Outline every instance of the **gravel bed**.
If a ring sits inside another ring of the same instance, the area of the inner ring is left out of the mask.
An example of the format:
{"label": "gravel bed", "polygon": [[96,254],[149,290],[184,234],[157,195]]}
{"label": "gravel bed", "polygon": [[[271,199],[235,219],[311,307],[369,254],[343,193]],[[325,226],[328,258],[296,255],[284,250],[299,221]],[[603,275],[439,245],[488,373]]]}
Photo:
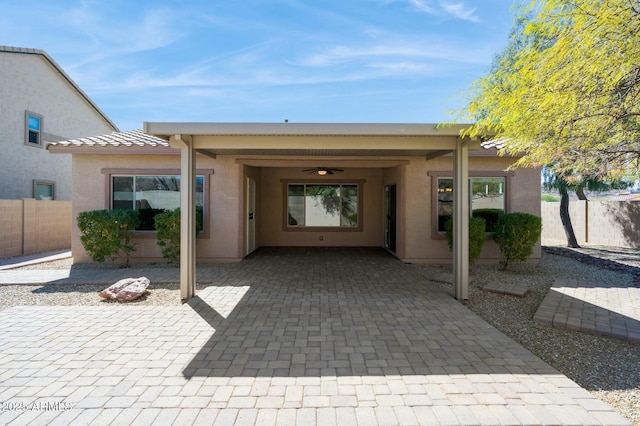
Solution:
{"label": "gravel bed", "polygon": [[[640,268],[640,255],[626,262],[627,267],[621,268],[611,263],[612,257],[605,261],[584,257],[585,251],[577,255],[573,251],[544,249],[540,264],[514,264],[506,271],[498,271],[497,265],[475,265],[471,271],[472,282],[469,289],[469,298],[465,305],[482,318],[605,402],[636,425],[640,425],[640,344],[628,342],[535,324],[532,317],[556,278],[570,278],[594,281],[612,281],[636,286]],[[99,305],[112,302],[101,299],[96,295],[104,285],[15,285],[0,287],[0,310],[16,305]],[[175,305],[180,304],[178,284],[151,284],[149,295],[134,303],[145,305]],[[526,284],[532,290],[523,298],[483,291],[482,287],[496,281]],[[451,266],[441,265],[416,265],[415,266],[428,279],[453,296],[453,285],[438,281],[441,276],[451,273]],[[71,259],[55,261],[22,267],[21,269],[65,269],[72,266]],[[117,264],[74,264],[73,268],[116,268]],[[153,264],[145,266],[170,267],[165,264]]]}

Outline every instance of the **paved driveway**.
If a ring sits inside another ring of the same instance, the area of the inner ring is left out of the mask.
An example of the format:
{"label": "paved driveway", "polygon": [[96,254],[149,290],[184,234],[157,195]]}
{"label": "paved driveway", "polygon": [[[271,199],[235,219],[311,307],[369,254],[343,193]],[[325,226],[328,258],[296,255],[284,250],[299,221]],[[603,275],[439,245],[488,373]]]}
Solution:
{"label": "paved driveway", "polygon": [[402,263],[379,249],[262,249],[243,262],[229,267],[189,303],[181,306],[108,305],[96,307],[15,307],[0,312],[0,424],[53,424],[317,424],[629,424],[612,409],[492,327]]}

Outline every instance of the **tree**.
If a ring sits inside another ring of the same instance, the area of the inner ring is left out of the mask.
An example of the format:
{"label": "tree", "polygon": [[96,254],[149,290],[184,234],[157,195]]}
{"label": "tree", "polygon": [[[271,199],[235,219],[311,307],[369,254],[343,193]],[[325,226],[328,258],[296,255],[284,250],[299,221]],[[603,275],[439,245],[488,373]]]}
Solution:
{"label": "tree", "polygon": [[566,178],[561,175],[556,173],[550,168],[545,168],[543,171],[544,186],[548,189],[557,189],[561,196],[559,212],[564,231],[567,239],[567,247],[578,248],[581,246],[579,246],[572,224],[569,211],[569,197],[568,190],[570,186]]}
{"label": "tree", "polygon": [[545,167],[542,172],[543,180],[543,184],[546,189],[553,189],[558,191],[561,197],[559,211],[561,220],[567,239],[567,247],[580,248],[574,232],[569,211],[569,195],[568,191],[571,190],[575,192],[579,200],[588,201],[584,191],[601,192],[616,189],[622,189],[631,186],[631,182],[621,180],[610,183],[598,178],[588,177],[572,174],[561,174],[557,172],[551,167]]}
{"label": "tree", "polygon": [[509,140],[500,153],[521,156],[513,166],[543,167],[552,163],[556,172],[562,175],[578,174],[612,181],[638,172],[640,160],[640,3],[636,0],[538,0],[520,10],[508,45],[496,59],[489,75],[475,82],[471,89],[468,106],[459,113],[458,121],[476,121],[465,133],[468,137],[492,134],[497,138]]}

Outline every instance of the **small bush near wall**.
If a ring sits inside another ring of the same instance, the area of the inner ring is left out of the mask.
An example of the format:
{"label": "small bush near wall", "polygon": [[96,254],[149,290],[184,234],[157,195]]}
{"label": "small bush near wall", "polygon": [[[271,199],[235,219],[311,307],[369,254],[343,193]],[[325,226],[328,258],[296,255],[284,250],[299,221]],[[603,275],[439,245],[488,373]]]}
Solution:
{"label": "small bush near wall", "polygon": [[116,209],[114,210],[98,210],[82,212],[78,214],[78,226],[82,234],[80,238],[84,248],[94,261],[99,262],[104,262],[106,258],[116,256],[120,254],[124,255],[125,261],[125,266],[129,267],[129,255],[135,250],[135,246],[131,241],[133,229],[135,230],[139,222],[139,217],[138,212],[133,210]]}
{"label": "small bush near wall", "polygon": [[[155,215],[155,224],[157,244],[162,247],[162,255],[170,263],[176,265],[179,263],[180,253],[180,228],[181,218],[180,207],[175,210]],[[202,209],[196,208],[196,233],[202,229]]]}
{"label": "small bush near wall", "polygon": [[540,217],[526,213],[515,212],[502,215],[497,222],[494,234],[494,239],[497,243],[502,253],[501,270],[507,269],[509,263],[518,262],[524,262],[533,252],[533,248],[540,237],[542,229],[542,220]]}
{"label": "small bush near wall", "polygon": [[155,222],[154,222],[156,215],[168,212],[166,209],[142,208],[144,209],[138,209],[139,217],[140,219],[136,230],[142,230],[146,231],[149,230],[155,230]]}
{"label": "small bush near wall", "polygon": [[[485,234],[486,230],[485,219],[480,217],[471,217],[469,220],[469,263],[473,265],[480,256],[485,239]],[[450,252],[453,250],[453,221],[450,217],[445,223],[445,230]]]}
{"label": "small bush near wall", "polygon": [[159,214],[155,216],[155,225],[157,240],[157,244],[162,247],[162,255],[169,263],[176,264],[179,262],[180,250],[180,209],[176,209],[169,212]]}
{"label": "small bush near wall", "polygon": [[496,224],[500,216],[504,214],[504,209],[495,209],[487,208],[485,209],[479,209],[473,210],[472,215],[474,217],[483,218],[486,223],[485,232],[494,232]]}

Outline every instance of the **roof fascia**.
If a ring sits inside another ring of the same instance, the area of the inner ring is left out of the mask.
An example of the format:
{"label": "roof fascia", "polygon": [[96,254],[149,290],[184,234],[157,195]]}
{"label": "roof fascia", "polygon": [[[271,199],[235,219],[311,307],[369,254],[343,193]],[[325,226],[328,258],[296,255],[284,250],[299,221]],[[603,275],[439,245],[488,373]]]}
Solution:
{"label": "roof fascia", "polygon": [[168,140],[172,135],[210,136],[223,135],[228,136],[239,135],[254,136],[261,135],[284,136],[290,135],[294,136],[459,136],[461,131],[471,126],[462,124],[447,126],[442,126],[432,123],[419,124],[415,123],[254,123],[197,122],[193,123],[181,122],[144,122],[144,129],[145,133]]}
{"label": "roof fascia", "polygon": [[179,149],[167,147],[139,146],[74,146],[48,145],[47,149],[50,153],[57,154],[83,154],[122,155],[175,155],[180,153]]}

